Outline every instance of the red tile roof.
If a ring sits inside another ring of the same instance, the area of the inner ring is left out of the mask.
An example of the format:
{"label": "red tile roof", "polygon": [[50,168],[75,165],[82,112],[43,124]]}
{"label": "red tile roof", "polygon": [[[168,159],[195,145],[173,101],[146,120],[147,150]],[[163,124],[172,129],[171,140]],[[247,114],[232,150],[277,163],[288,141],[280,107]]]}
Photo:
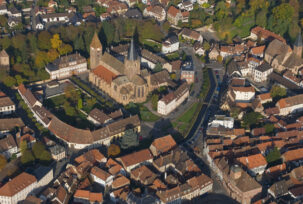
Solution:
{"label": "red tile roof", "polygon": [[37,182],[37,180],[33,175],[23,172],[8,182],[3,186],[0,189],[0,196],[7,196],[11,197],[26,188],[30,185],[36,182]]}
{"label": "red tile roof", "polygon": [[167,12],[167,14],[171,15],[172,17],[176,17],[178,13],[181,13],[181,11],[175,7],[174,6],[170,6]]}
{"label": "red tile roof", "polygon": [[247,167],[248,169],[252,169],[262,166],[266,166],[267,164],[267,162],[265,158],[262,154],[255,154],[257,155],[252,155],[250,156],[237,158],[237,162],[238,160],[242,165]]}
{"label": "red tile roof", "polygon": [[153,145],[160,154],[166,152],[167,152],[173,148],[177,145],[175,141],[171,135],[169,135],[159,138],[155,139],[151,145],[152,147]]}
{"label": "red tile roof", "polygon": [[286,152],[282,155],[282,157],[284,161],[285,162],[289,162],[298,160],[302,160],[303,158],[303,148],[299,148],[301,149],[290,150]]}
{"label": "red tile roof", "polygon": [[95,68],[92,72],[96,75],[101,78],[109,84],[111,84],[112,80],[118,76],[103,66],[101,65],[99,65],[99,66]]}
{"label": "red tile roof", "polygon": [[126,168],[133,165],[142,163],[143,162],[152,159],[153,157],[151,153],[148,149],[144,149],[127,155],[126,155],[119,158],[117,160],[121,161],[121,162],[125,169]]}
{"label": "red tile roof", "polygon": [[276,39],[277,39],[283,42],[284,43],[286,43],[286,40],[282,37],[281,36],[274,33],[259,26],[256,27],[251,30],[251,33],[253,33],[258,36],[259,35],[261,35],[262,38],[271,40]]}

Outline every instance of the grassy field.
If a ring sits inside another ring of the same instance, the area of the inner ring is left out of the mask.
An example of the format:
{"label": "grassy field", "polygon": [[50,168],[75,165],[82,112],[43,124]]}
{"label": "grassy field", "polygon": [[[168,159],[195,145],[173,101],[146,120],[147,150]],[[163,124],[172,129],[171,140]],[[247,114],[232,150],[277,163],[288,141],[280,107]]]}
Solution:
{"label": "grassy field", "polygon": [[150,111],[149,111],[147,107],[144,106],[144,104],[139,104],[131,103],[126,106],[125,105],[125,109],[131,113],[133,115],[138,114],[136,115],[140,115],[139,116],[142,121],[150,122],[154,122],[160,119],[160,117],[154,114]]}
{"label": "grassy field", "polygon": [[192,126],[192,125],[195,120],[194,120],[196,116],[199,112],[201,105],[201,103],[200,102],[196,102],[185,112],[177,119],[173,122],[173,127],[185,137],[186,137],[187,133]]}
{"label": "grassy field", "polygon": [[160,117],[154,114],[148,110],[148,108],[142,105],[141,107],[140,105],[140,114],[141,120],[149,122],[154,122],[160,119]]}

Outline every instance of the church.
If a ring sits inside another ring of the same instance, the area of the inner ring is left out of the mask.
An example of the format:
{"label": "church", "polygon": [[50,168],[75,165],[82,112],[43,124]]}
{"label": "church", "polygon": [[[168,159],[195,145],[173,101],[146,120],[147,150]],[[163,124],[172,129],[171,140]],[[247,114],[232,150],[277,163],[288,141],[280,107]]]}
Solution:
{"label": "church", "polygon": [[141,69],[140,57],[132,39],[129,48],[128,53],[123,62],[119,60],[109,53],[107,52],[103,52],[103,47],[98,37],[97,33],[95,33],[90,46],[90,66],[89,81],[98,88],[102,90],[119,103],[125,105],[131,102],[138,103],[145,102],[149,93],[154,90],[162,86],[175,86],[174,82],[171,81],[169,74],[166,70],[151,74],[147,69]]}

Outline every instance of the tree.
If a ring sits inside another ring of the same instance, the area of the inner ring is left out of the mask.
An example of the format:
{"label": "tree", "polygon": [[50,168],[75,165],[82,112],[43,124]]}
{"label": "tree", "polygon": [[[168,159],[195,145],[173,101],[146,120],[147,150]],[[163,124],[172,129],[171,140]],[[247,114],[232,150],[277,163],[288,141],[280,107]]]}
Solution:
{"label": "tree", "polygon": [[176,74],[175,73],[171,73],[170,76],[171,79],[174,80],[176,79]]}
{"label": "tree", "polygon": [[153,94],[151,100],[151,102],[153,110],[157,110],[157,105],[159,100],[159,96],[157,94]]}
{"label": "tree", "polygon": [[68,101],[65,101],[64,103],[64,107],[63,105],[66,115],[71,116],[75,116],[76,114],[76,112],[75,107],[74,109]]}
{"label": "tree", "polygon": [[272,133],[274,130],[275,129],[274,124],[268,124],[270,123],[266,124],[263,126],[265,129],[267,134],[270,133]]}
{"label": "tree", "polygon": [[203,44],[201,45],[203,45],[203,49],[207,51],[210,49],[210,44],[206,41],[204,40]]}
{"label": "tree", "polygon": [[6,158],[2,155],[0,155],[0,170],[2,170],[5,166],[7,163],[7,162]]}
{"label": "tree", "polygon": [[48,56],[46,52],[42,51],[39,51],[36,53],[35,64],[38,68],[41,68],[45,66],[48,62]]}
{"label": "tree", "polygon": [[230,116],[234,118],[238,118],[238,117],[241,112],[241,108],[237,107],[233,107],[232,109],[231,107]]}
{"label": "tree", "polygon": [[270,91],[271,95],[271,97],[276,98],[280,98],[285,97],[287,93],[286,89],[278,85],[273,85]]}
{"label": "tree", "polygon": [[50,162],[51,160],[52,162],[52,157],[49,151],[45,150],[44,149],[42,153],[40,153],[39,159],[41,162],[46,164]]}
{"label": "tree", "polygon": [[272,14],[269,19],[268,21],[268,25],[269,29],[276,33],[281,34],[279,35],[284,35],[287,30],[288,30],[288,26],[289,26],[293,18],[294,14],[294,8],[288,3],[283,3],[279,5],[272,9]]}
{"label": "tree", "polygon": [[223,59],[224,58],[220,55],[218,55],[217,60],[219,63],[222,63]]}
{"label": "tree", "polygon": [[64,44],[58,48],[59,53],[60,55],[64,55],[72,52],[73,50],[72,46],[68,44]]}
{"label": "tree", "polygon": [[121,142],[121,148],[123,149],[127,149],[131,147],[134,147],[139,145],[139,141],[138,134],[132,129],[127,129],[122,137]]}
{"label": "tree", "polygon": [[45,50],[49,50],[51,47],[51,43],[50,38],[51,40],[51,34],[47,31],[43,31],[39,33],[38,36],[38,45],[39,49]]}
{"label": "tree", "polygon": [[82,99],[80,98],[79,97],[77,107],[79,110],[82,109],[83,105]]}
{"label": "tree", "polygon": [[108,157],[115,157],[120,154],[120,150],[121,151],[119,146],[115,144],[111,144],[108,148],[107,153]]}
{"label": "tree", "polygon": [[1,27],[5,27],[7,25],[7,21],[8,21],[6,17],[4,16],[6,15],[1,15],[0,18],[0,23]]}
{"label": "tree", "polygon": [[154,68],[153,71],[154,72],[160,72],[163,68],[161,64],[159,63],[157,63]]}
{"label": "tree", "polygon": [[256,25],[263,27],[266,27],[267,25],[267,9],[263,9],[257,13],[256,16]]}
{"label": "tree", "polygon": [[32,164],[35,160],[35,159],[31,151],[29,150],[25,150],[21,156],[21,163],[25,165],[27,165]]}
{"label": "tree", "polygon": [[34,156],[36,159],[40,159],[42,153],[45,149],[45,147],[41,142],[38,142],[34,143],[32,147],[32,151],[34,155]]}
{"label": "tree", "polygon": [[276,146],[274,149],[270,151],[268,155],[267,154],[266,159],[268,163],[272,163],[277,161],[281,159],[281,155],[279,150],[278,150]]}
{"label": "tree", "polygon": [[84,53],[85,49],[85,46],[84,41],[82,35],[78,35],[74,43],[74,49],[79,51],[83,51]]}
{"label": "tree", "polygon": [[12,76],[7,76],[4,80],[3,82],[5,86],[10,87],[10,88],[16,84],[16,82],[15,78],[11,77]]}
{"label": "tree", "polygon": [[59,54],[56,49],[50,49],[47,53],[48,60],[46,61],[52,62],[59,57]]}
{"label": "tree", "polygon": [[252,112],[245,114],[243,118],[243,125],[248,128],[253,125],[257,124],[263,117],[260,113],[256,112]]}
{"label": "tree", "polygon": [[53,48],[54,49],[58,49],[62,44],[62,40],[60,38],[59,34],[54,34],[52,38],[50,40],[52,49]]}

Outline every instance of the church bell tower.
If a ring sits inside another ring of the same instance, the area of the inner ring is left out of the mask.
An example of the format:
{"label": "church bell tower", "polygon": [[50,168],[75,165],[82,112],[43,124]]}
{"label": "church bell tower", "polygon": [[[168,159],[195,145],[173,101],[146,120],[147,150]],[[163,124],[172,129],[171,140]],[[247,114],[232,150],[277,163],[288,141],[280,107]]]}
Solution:
{"label": "church bell tower", "polygon": [[139,75],[140,73],[140,63],[139,56],[134,43],[134,41],[132,38],[128,53],[127,57],[124,61],[125,70],[124,73],[128,78],[130,80],[132,80],[135,75]]}
{"label": "church bell tower", "polygon": [[96,32],[95,33],[92,39],[90,46],[90,68],[92,69],[96,68],[99,64],[100,60],[102,56],[102,50],[103,48],[101,43]]}

